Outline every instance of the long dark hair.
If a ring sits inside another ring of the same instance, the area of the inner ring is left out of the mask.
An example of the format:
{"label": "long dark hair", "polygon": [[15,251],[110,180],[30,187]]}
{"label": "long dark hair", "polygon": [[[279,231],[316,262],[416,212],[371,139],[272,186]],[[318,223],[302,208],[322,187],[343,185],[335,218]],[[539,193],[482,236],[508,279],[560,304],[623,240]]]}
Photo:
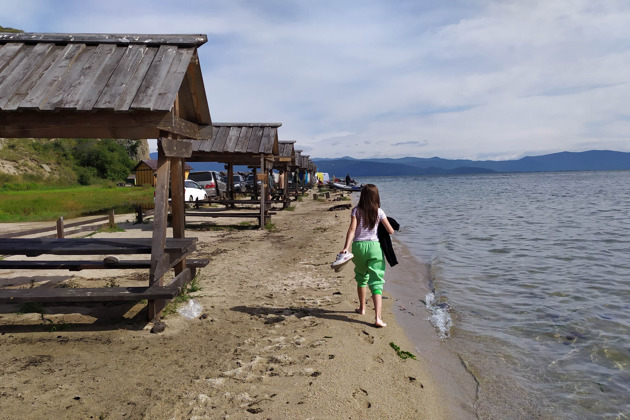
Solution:
{"label": "long dark hair", "polygon": [[376,225],[378,221],[378,210],[380,207],[380,198],[378,188],[373,184],[367,184],[362,187],[358,207],[360,211],[360,218],[364,226],[372,230]]}

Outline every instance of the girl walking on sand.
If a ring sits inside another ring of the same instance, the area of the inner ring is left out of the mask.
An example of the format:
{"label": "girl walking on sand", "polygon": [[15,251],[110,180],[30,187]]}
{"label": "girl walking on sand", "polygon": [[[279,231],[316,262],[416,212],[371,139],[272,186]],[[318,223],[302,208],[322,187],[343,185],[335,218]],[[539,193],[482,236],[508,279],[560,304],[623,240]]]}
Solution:
{"label": "girl walking on sand", "polygon": [[367,184],[362,187],[360,199],[358,205],[352,209],[350,225],[348,230],[344,247],[341,253],[347,253],[350,247],[353,255],[353,261],[355,265],[355,279],[357,283],[357,290],[359,301],[359,307],[355,311],[363,316],[365,312],[367,287],[371,290],[375,313],[375,327],[386,327],[382,319],[382,292],[384,283],[385,261],[377,234],[378,226],[381,222],[389,234],[393,234],[394,230],[388,220],[384,212],[380,207],[380,199],[377,186],[371,184]]}

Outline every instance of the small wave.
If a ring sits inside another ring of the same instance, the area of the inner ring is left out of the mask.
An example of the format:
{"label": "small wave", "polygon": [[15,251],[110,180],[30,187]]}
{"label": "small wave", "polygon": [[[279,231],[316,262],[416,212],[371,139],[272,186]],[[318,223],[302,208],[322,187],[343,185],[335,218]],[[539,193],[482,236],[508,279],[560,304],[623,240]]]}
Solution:
{"label": "small wave", "polygon": [[448,304],[444,303],[437,303],[435,300],[435,296],[433,292],[431,292],[425,297],[426,307],[431,313],[429,319],[431,323],[437,330],[440,338],[445,338],[449,337],[452,324],[452,318],[450,317]]}

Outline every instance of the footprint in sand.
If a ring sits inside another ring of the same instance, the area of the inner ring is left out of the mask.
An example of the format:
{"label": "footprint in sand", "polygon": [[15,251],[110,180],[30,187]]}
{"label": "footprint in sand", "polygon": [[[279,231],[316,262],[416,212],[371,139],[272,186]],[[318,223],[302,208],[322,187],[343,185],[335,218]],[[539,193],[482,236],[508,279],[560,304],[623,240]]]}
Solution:
{"label": "footprint in sand", "polygon": [[368,331],[363,330],[361,336],[364,340],[371,344],[374,344],[374,337],[367,332]]}
{"label": "footprint in sand", "polygon": [[371,408],[371,404],[368,399],[368,393],[366,390],[359,388],[354,391],[352,395],[355,400],[360,407],[363,408]]}

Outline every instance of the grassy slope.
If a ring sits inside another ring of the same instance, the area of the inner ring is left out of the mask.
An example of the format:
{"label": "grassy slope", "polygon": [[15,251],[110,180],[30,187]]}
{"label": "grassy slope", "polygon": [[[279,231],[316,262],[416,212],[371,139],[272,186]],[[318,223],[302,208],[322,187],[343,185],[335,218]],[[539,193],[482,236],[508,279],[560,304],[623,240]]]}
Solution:
{"label": "grassy slope", "polygon": [[92,214],[103,214],[108,210],[114,208],[117,212],[126,211],[133,211],[135,205],[140,204],[149,208],[153,206],[153,188],[129,187],[116,187],[112,188],[99,186],[89,186],[47,190],[5,192],[0,195],[0,222],[15,222],[53,220],[61,216],[68,218]]}

